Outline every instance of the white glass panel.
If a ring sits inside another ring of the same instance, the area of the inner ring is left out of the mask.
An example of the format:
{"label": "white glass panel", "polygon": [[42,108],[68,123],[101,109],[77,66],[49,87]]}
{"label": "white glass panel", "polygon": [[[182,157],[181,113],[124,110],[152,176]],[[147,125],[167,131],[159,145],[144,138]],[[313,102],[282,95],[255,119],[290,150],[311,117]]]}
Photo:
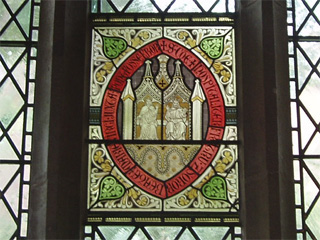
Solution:
{"label": "white glass panel", "polygon": [[153,239],[162,240],[171,239],[175,239],[175,238],[181,229],[181,227],[175,227],[166,226],[162,227],[146,227],[146,229],[150,235]]}
{"label": "white glass panel", "polygon": [[16,229],[16,225],[10,214],[4,204],[2,200],[0,202],[0,214],[1,218],[0,225],[0,239],[11,239],[12,234],[13,234]]}
{"label": "white glass panel", "polygon": [[110,239],[125,240],[128,238],[134,229],[136,227],[124,226],[102,226],[98,227],[101,232],[105,237]]}

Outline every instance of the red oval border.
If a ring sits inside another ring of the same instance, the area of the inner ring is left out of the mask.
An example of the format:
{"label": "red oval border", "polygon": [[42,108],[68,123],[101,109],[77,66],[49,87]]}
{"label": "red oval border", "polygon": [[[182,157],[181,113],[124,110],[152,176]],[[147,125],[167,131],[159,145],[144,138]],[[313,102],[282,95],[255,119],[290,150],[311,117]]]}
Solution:
{"label": "red oval border", "polygon": [[[117,109],[120,98],[127,81],[144,63],[148,59],[153,58],[161,54],[165,54],[175,59],[179,60],[199,79],[207,99],[209,111],[209,125],[206,140],[221,140],[223,136],[225,124],[225,110],[223,98],[219,87],[216,80],[211,72],[205,64],[192,52],[180,44],[166,38],[162,38],[148,44],[137,51],[127,58],[121,65],[112,77],[110,81],[103,100],[101,119],[101,125],[104,139],[109,140],[119,140],[119,135],[117,125]],[[193,183],[208,167],[213,160],[218,150],[218,146],[210,145],[203,145],[194,159],[178,174],[166,181],[161,181],[155,178],[146,172],[132,160],[122,144],[113,144],[107,146],[113,160],[120,170],[133,182],[142,189],[155,196],[163,199],[175,195]]]}

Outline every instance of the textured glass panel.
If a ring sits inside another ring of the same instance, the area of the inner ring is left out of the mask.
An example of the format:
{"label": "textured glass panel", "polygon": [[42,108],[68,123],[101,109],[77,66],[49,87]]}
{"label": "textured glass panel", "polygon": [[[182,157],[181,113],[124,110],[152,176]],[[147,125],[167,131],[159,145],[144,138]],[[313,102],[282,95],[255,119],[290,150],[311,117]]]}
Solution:
{"label": "textured glass panel", "polygon": [[320,34],[320,26],[316,21],[313,16],[310,16],[307,22],[302,29],[299,35],[304,36],[319,36]]}
{"label": "textured glass panel", "polygon": [[10,205],[10,207],[14,213],[16,217],[18,216],[19,202],[19,197],[20,179],[20,175],[18,174],[5,193],[5,196],[7,200]]}
{"label": "textured glass panel", "polygon": [[301,0],[297,0],[293,2],[296,4],[295,5],[295,9],[296,9],[295,13],[296,21],[295,21],[297,29],[300,28],[300,27],[302,23],[306,17],[308,13],[308,11],[305,7],[305,6]]}
{"label": "textured glass panel", "polygon": [[320,159],[306,159],[304,160],[309,169],[313,174],[313,175],[317,180],[319,184],[320,182]]}
{"label": "textured glass panel", "polygon": [[18,158],[11,146],[7,139],[8,138],[3,138],[0,142],[0,159],[11,160],[18,160]]}
{"label": "textured glass panel", "polygon": [[223,239],[224,235],[225,236],[229,229],[228,227],[193,227],[193,229],[197,234],[200,238],[201,239]]}
{"label": "textured glass panel", "polygon": [[218,1],[218,2],[214,8],[213,8],[212,12],[216,12],[221,13],[226,12],[226,6],[225,1]]}
{"label": "textured glass panel", "polygon": [[177,0],[171,7],[169,10],[169,12],[201,12],[201,11],[193,1],[194,0]]}
{"label": "textured glass panel", "polygon": [[0,238],[3,239],[11,239],[11,237],[16,229],[17,226],[16,225],[14,221],[3,202],[4,201],[0,199],[0,214],[1,218],[0,225]]}
{"label": "textured glass panel", "polygon": [[148,239],[145,235],[141,229],[139,229],[133,237],[132,240],[147,240]]}
{"label": "textured glass panel", "polygon": [[304,148],[309,140],[315,129],[314,125],[312,123],[308,117],[303,110],[303,109],[300,108],[300,116],[301,124],[300,122],[301,128],[301,140],[302,148]]}
{"label": "textured glass panel", "polygon": [[25,82],[26,74],[26,59],[24,56],[22,59],[12,72],[15,79],[19,85],[20,89],[24,94],[25,92],[25,88],[26,80]]}
{"label": "textured glass panel", "polygon": [[26,48],[20,47],[8,47],[0,46],[0,53],[2,57],[3,57],[5,62],[9,69],[10,68],[11,68],[13,64],[17,61],[20,56],[25,49]]}
{"label": "textured glass panel", "polygon": [[316,122],[320,122],[320,114],[319,107],[314,103],[320,102],[320,78],[314,72],[311,77],[308,83],[304,89],[300,96],[301,101],[308,110],[311,115]]}
{"label": "textured glass panel", "polygon": [[12,12],[15,12],[21,5],[24,1],[25,0],[6,0],[6,1],[8,4]]}
{"label": "textured glass panel", "polygon": [[319,132],[313,137],[312,141],[306,151],[307,156],[309,154],[316,155],[320,155],[320,134]]}
{"label": "textured glass panel", "polygon": [[31,2],[32,1],[29,1],[20,12],[17,17],[18,20],[25,33],[27,36],[29,35],[30,21]]}
{"label": "textured glass panel", "polygon": [[172,227],[167,226],[163,227],[146,227],[146,229],[150,235],[153,239],[163,240],[168,239],[175,239],[175,235],[176,237],[179,232],[180,232],[181,228],[182,227]]}
{"label": "textured glass panel", "polygon": [[99,227],[98,227],[100,231],[105,237],[110,239],[125,240],[130,236],[135,227],[125,226],[101,226]]}
{"label": "textured glass panel", "polygon": [[195,239],[188,229],[186,229],[181,236],[180,239],[187,240],[195,240]]}
{"label": "textured glass panel", "polygon": [[21,41],[25,40],[25,39],[15,22],[12,21],[8,27],[5,31],[0,37],[0,40],[15,41]]}
{"label": "textured glass panel", "polygon": [[5,164],[1,164],[0,167],[0,190],[2,191],[7,184],[10,180],[15,172],[18,170],[19,166],[17,165],[9,164],[11,165]]}
{"label": "textured glass panel", "polygon": [[[319,59],[319,54],[316,53],[318,52],[314,50],[316,49],[320,49],[320,42],[300,42],[299,44],[308,56],[308,57],[312,62],[312,64],[316,64],[316,63]],[[318,34],[320,35],[320,31]]]}
{"label": "textured glass panel", "polygon": [[119,1],[115,1],[113,2],[119,11],[123,11],[122,10],[126,5],[129,1],[130,0],[117,0]]}
{"label": "textured glass panel", "polygon": [[155,1],[158,6],[163,11],[167,8],[172,1],[173,0],[155,0]]}
{"label": "textured glass panel", "polygon": [[298,78],[299,88],[301,88],[301,87],[304,83],[311,70],[311,68],[307,61],[306,60],[300,52],[300,50],[297,55],[298,73]]}
{"label": "textured glass panel", "polygon": [[0,120],[2,124],[6,127],[8,126],[17,113],[20,108],[21,108],[23,104],[23,100],[10,79],[7,79],[4,84],[0,87]]}
{"label": "textured glass panel", "polygon": [[126,11],[127,12],[133,12],[131,13],[138,12],[136,13],[143,12],[148,12],[153,13],[158,12],[157,10],[151,2],[150,0],[135,0],[133,4],[132,3]]}
{"label": "textured glass panel", "polygon": [[104,1],[105,0],[101,1],[101,12],[110,13],[115,12],[108,2],[106,0]]}
{"label": "textured glass panel", "polygon": [[7,21],[10,17],[10,15],[6,8],[5,7],[2,1],[0,1],[0,30],[2,29],[7,22]]}
{"label": "textured glass panel", "polygon": [[23,128],[24,118],[23,120],[24,114],[21,114],[9,131],[9,135],[15,146],[21,154],[22,146],[22,142]]}
{"label": "textured glass panel", "polygon": [[319,191],[319,190],[315,184],[312,180],[308,173],[304,170],[303,172],[303,176],[304,186],[303,185],[304,191],[304,206],[306,210],[307,211],[311,204],[314,198],[317,194]]}
{"label": "textured glass panel", "polygon": [[319,199],[318,199],[309,216],[306,220],[306,222],[308,225],[308,226],[312,232],[315,237],[315,239],[319,239],[320,237],[320,218],[319,214],[320,210],[320,203]]}

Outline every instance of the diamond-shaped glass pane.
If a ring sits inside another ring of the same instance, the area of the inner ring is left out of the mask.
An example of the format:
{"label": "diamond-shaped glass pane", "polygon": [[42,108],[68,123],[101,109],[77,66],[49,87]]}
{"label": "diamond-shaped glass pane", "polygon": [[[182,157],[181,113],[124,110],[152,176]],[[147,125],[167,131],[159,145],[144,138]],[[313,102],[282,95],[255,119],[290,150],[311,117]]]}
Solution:
{"label": "diamond-shaped glass pane", "polygon": [[320,122],[320,113],[318,104],[315,104],[320,102],[320,79],[317,74],[314,73],[306,86],[300,96],[301,101],[308,110],[312,116],[314,120],[318,123]]}
{"label": "diamond-shaped glass pane", "polygon": [[200,238],[201,239],[223,239],[224,235],[225,236],[229,229],[228,227],[193,227],[193,229],[197,234]]}
{"label": "diamond-shaped glass pane", "polygon": [[124,240],[128,239],[128,238],[134,229],[134,227],[126,226],[100,226],[98,228],[103,235],[104,236],[105,236],[107,240],[108,238],[111,239]]}
{"label": "diamond-shaped glass pane", "polygon": [[152,4],[150,0],[135,0],[129,7],[126,11],[126,12],[133,13],[145,12],[154,13],[158,12],[154,5]]}
{"label": "diamond-shaped glass pane", "polygon": [[17,227],[13,219],[7,209],[2,200],[0,200],[0,214],[1,218],[0,225],[0,239],[11,239],[12,236]]}
{"label": "diamond-shaped glass pane", "polygon": [[13,175],[17,170],[18,169],[18,165],[8,164],[0,164],[0,190],[2,191],[7,184],[9,182]]}
{"label": "diamond-shaped glass pane", "polygon": [[25,40],[25,39],[23,35],[18,27],[14,21],[13,20],[5,31],[0,37],[0,40],[13,41],[21,41]]}
{"label": "diamond-shaped glass pane", "polygon": [[18,15],[17,18],[26,35],[28,36],[29,35],[30,19],[31,21],[30,17],[31,5],[31,1],[29,1],[24,7]]}
{"label": "diamond-shaped glass pane", "polygon": [[133,240],[147,240],[148,239],[145,235],[141,229],[139,229],[136,233],[132,239]]}
{"label": "diamond-shaped glass pane", "polygon": [[195,240],[195,239],[191,233],[187,228],[183,233],[179,239],[182,240]]}
{"label": "diamond-shaped glass pane", "polygon": [[[318,199],[310,214],[306,220],[306,222],[308,226],[312,232],[315,237],[315,238],[312,239],[320,239],[320,214],[319,216],[320,210],[320,199]],[[308,238],[311,239],[313,238]]]}
{"label": "diamond-shaped glass pane", "polygon": [[11,11],[14,12],[18,9],[25,0],[6,0],[6,1],[10,7]]}
{"label": "diamond-shaped glass pane", "polygon": [[14,124],[10,129],[8,133],[11,139],[20,153],[21,153],[22,145],[23,128],[24,114],[21,114],[17,120],[16,120]]}
{"label": "diamond-shaped glass pane", "polygon": [[26,48],[20,47],[4,47],[0,46],[0,53],[6,64],[8,68],[11,68],[13,65],[18,59],[21,55],[25,49]]}
{"label": "diamond-shaped glass pane", "polygon": [[177,0],[170,8],[168,12],[201,12],[201,11],[193,1],[194,0]]}
{"label": "diamond-shaped glass pane", "polygon": [[19,197],[20,193],[19,189],[20,187],[20,175],[17,175],[15,179],[11,184],[7,191],[5,192],[5,196],[8,202],[16,217],[18,216]]}
{"label": "diamond-shaped glass pane", "polygon": [[170,239],[175,239],[175,238],[180,231],[181,229],[181,227],[175,227],[165,226],[163,227],[146,227],[146,229],[152,238],[155,239],[163,240]]}
{"label": "diamond-shaped glass pane", "polygon": [[129,1],[130,0],[116,0],[118,1],[113,1],[114,5],[116,6],[119,11],[121,11]]}
{"label": "diamond-shaped glass pane", "polygon": [[155,0],[156,3],[159,8],[163,11],[166,9],[173,0]]}
{"label": "diamond-shaped glass pane", "polygon": [[0,87],[0,120],[2,124],[6,127],[10,124],[12,120],[22,106],[24,102],[21,96],[10,79],[7,79],[4,84]]}
{"label": "diamond-shaped glass pane", "polygon": [[312,180],[308,173],[304,170],[303,172],[304,188],[305,203],[304,204],[306,211],[307,211],[315,197],[319,191],[319,190],[315,184]]}

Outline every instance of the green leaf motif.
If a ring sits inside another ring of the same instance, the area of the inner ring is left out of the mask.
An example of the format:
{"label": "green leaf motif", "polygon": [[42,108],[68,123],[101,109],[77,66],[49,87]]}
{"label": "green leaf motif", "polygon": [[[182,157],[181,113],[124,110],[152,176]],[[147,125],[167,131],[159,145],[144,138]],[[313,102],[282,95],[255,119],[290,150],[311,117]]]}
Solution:
{"label": "green leaf motif", "polygon": [[104,37],[103,35],[103,48],[105,56],[111,59],[117,58],[121,53],[125,51],[127,47],[127,43],[124,39],[116,37]]}
{"label": "green leaf motif", "polygon": [[99,200],[105,200],[116,199],[120,198],[124,195],[125,189],[117,179],[116,179],[112,176],[106,176],[102,181],[100,185],[100,193]]}
{"label": "green leaf motif", "polygon": [[219,176],[213,176],[210,181],[202,187],[202,192],[204,196],[210,199],[217,200],[227,200],[227,189],[225,179]]}
{"label": "green leaf motif", "polygon": [[207,55],[213,59],[217,59],[218,58],[222,55],[224,47],[224,41],[223,37],[210,37],[203,39],[200,43],[200,47]]}

